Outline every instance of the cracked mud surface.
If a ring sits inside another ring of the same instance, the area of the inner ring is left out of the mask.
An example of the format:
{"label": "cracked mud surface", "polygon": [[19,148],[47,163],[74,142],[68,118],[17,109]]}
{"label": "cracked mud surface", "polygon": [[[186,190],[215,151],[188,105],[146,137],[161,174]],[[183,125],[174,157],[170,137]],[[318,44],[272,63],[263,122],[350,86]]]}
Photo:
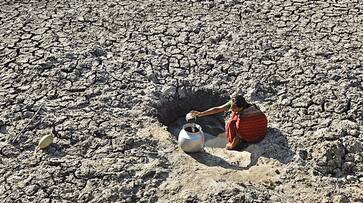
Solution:
{"label": "cracked mud surface", "polygon": [[[2,0],[0,7],[0,202],[108,202],[169,202],[296,202],[363,202],[363,145],[363,83],[362,53],[363,37],[363,4],[359,1],[313,1],[303,0],[237,1],[233,0],[221,1],[89,1],[18,1]],[[237,88],[241,88],[248,100],[258,104],[269,117],[269,135],[263,143],[251,146],[243,152],[228,151],[221,149],[206,148],[204,153],[190,156],[178,150],[175,140],[161,123],[171,116],[180,117],[193,108],[200,110],[213,106],[213,102],[189,103],[189,106],[173,106],[180,101],[188,101],[196,95],[216,95],[216,103],[235,92]],[[46,134],[55,135],[55,143],[34,157],[33,152],[39,139]]]}

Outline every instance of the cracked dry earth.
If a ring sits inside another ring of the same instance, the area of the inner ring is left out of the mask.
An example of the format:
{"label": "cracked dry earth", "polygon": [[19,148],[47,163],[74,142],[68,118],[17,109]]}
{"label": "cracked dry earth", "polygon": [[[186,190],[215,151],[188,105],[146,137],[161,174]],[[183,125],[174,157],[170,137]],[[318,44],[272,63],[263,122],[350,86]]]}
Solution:
{"label": "cracked dry earth", "polygon": [[[335,0],[313,1],[304,0],[208,1],[121,1],[87,0],[43,1],[27,0],[21,1],[1,0],[0,8],[0,202],[363,202],[363,133],[363,67],[363,2],[356,0]],[[190,155],[183,153],[177,146],[175,136],[166,129],[168,125],[192,109],[201,110],[224,102],[239,88],[248,100],[259,105],[269,118],[269,131],[265,140],[240,152],[208,147],[203,152]],[[33,152],[40,138],[50,133],[55,137],[55,143],[33,157]]]}

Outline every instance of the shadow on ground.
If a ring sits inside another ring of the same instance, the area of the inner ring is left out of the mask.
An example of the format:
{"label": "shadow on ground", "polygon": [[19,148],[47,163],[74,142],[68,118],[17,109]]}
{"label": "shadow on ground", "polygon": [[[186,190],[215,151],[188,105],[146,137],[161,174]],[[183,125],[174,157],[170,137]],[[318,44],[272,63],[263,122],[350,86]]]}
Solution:
{"label": "shadow on ground", "polygon": [[227,161],[223,158],[212,154],[205,151],[202,151],[204,152],[189,154],[192,158],[193,158],[200,163],[205,165],[211,167],[219,166],[224,168],[227,169],[240,170],[244,170],[248,169],[247,167],[243,167],[236,164],[233,164]]}
{"label": "shadow on ground", "polygon": [[64,149],[69,147],[70,146],[66,146],[55,143],[52,143],[49,147],[44,150],[44,153],[48,154],[50,156],[55,158],[55,157],[59,158],[65,156],[65,151]]}
{"label": "shadow on ground", "polygon": [[269,128],[265,139],[258,143],[254,144],[245,145],[243,149],[239,150],[240,152],[244,151],[250,153],[250,159],[249,164],[245,167],[236,164],[232,164],[227,160],[225,158],[214,155],[204,150],[205,151],[198,153],[188,154],[197,161],[207,166],[219,166],[228,169],[242,170],[246,170],[255,165],[256,165],[260,157],[263,157],[276,160],[283,164],[290,162],[294,155],[294,153],[289,146],[287,137],[279,130],[275,128]]}

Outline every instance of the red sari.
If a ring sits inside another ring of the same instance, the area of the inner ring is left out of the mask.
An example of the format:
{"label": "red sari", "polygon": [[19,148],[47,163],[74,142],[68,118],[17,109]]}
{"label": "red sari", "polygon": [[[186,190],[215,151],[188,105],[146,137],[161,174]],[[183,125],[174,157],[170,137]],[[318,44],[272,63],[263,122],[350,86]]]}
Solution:
{"label": "red sari", "polygon": [[235,137],[237,136],[246,142],[255,143],[261,141],[265,136],[267,132],[267,118],[265,114],[257,108],[253,106],[247,108],[242,110],[242,112],[238,113],[232,113],[231,119],[227,122],[226,127],[226,135],[228,143],[232,143]]}

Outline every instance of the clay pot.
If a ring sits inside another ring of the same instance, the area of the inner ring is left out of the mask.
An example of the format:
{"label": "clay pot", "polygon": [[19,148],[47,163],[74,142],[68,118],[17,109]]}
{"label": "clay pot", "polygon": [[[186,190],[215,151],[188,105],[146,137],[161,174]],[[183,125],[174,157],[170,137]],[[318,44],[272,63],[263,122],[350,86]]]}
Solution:
{"label": "clay pot", "polygon": [[203,149],[205,141],[205,139],[204,134],[200,125],[193,123],[188,123],[183,126],[183,127],[179,134],[178,139],[178,144],[184,152],[189,153],[197,152]]}

